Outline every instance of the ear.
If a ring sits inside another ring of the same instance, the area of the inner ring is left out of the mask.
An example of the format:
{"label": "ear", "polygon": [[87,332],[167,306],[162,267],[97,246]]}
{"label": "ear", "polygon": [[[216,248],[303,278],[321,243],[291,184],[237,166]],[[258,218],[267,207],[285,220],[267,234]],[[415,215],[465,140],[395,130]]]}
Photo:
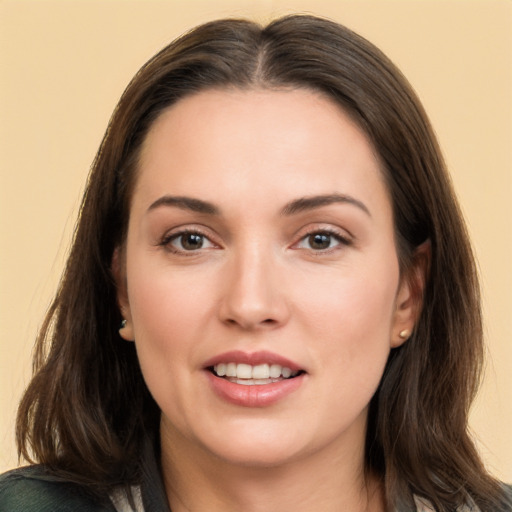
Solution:
{"label": "ear", "polygon": [[113,254],[111,266],[111,271],[116,285],[117,299],[118,305],[123,319],[123,323],[119,329],[119,333],[122,338],[127,341],[134,341],[133,326],[130,307],[128,298],[126,272],[126,262],[123,248],[117,246]]}
{"label": "ear", "polygon": [[393,329],[391,335],[391,347],[395,348],[401,345],[411,336],[415,325],[420,315],[423,304],[423,296],[429,272],[431,257],[431,244],[429,239],[416,248],[413,254],[411,263],[402,276],[396,298]]}

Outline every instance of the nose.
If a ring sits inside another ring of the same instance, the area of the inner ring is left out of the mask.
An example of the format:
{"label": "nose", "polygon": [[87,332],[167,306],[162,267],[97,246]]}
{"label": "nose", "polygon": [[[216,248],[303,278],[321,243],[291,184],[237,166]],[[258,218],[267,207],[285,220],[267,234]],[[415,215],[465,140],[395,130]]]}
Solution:
{"label": "nose", "polygon": [[282,268],[277,264],[276,257],[262,247],[252,247],[233,255],[229,263],[226,277],[224,291],[220,308],[220,316],[223,323],[246,330],[273,329],[286,323],[289,317],[290,311],[286,296]]}

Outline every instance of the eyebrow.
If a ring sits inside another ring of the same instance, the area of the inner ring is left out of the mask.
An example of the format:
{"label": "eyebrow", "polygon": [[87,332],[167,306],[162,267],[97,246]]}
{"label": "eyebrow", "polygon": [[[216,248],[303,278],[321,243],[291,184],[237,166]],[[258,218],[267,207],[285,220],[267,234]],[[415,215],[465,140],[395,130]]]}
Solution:
{"label": "eyebrow", "polygon": [[176,207],[185,210],[189,210],[194,212],[212,215],[218,215],[220,212],[218,208],[212,203],[198,199],[182,196],[173,196],[165,195],[155,201],[149,206],[148,211],[150,211],[162,206],[167,206]]}
{"label": "eyebrow", "polygon": [[[281,211],[281,215],[286,216],[291,216],[306,211],[337,203],[354,205],[371,217],[370,211],[364,203],[350,196],[342,194],[327,194],[300,198],[292,201],[286,205]],[[181,209],[209,215],[220,215],[220,209],[212,203],[199,199],[183,196],[175,196],[165,195],[156,200],[149,206],[148,211],[153,210],[162,206],[176,207]]]}
{"label": "eyebrow", "polygon": [[371,217],[371,213],[364,203],[350,196],[342,194],[329,194],[327,195],[320,195],[300,198],[289,203],[282,209],[281,214],[285,216],[290,216],[302,212],[337,203],[354,205]]}

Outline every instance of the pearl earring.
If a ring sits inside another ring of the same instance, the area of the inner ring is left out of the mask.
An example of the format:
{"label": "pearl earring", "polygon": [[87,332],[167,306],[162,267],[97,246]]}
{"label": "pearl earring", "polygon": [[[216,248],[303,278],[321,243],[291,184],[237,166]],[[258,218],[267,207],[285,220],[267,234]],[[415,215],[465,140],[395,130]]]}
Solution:
{"label": "pearl earring", "polygon": [[410,335],[411,334],[409,330],[405,329],[405,330],[400,331],[399,336],[401,339],[406,340]]}

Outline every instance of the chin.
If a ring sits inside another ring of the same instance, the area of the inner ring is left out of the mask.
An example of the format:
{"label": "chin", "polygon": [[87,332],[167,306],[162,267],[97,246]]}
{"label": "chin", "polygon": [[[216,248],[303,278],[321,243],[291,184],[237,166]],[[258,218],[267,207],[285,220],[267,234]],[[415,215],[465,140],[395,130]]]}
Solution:
{"label": "chin", "polygon": [[204,448],[218,458],[227,463],[243,467],[265,468],[282,466],[301,457],[305,452],[309,451],[307,441],[301,433],[289,425],[284,430],[273,425],[264,425],[257,421],[258,425],[251,425],[246,428],[239,424],[236,429],[220,428],[217,436],[206,436],[200,441]]}
{"label": "chin", "polygon": [[231,446],[227,449],[217,451],[215,455],[226,463],[236,466],[247,468],[252,468],[256,469],[263,468],[273,468],[283,466],[299,458],[298,450],[291,449],[287,450],[282,449],[277,450],[273,447],[269,446],[248,447],[247,444],[241,446]]}

